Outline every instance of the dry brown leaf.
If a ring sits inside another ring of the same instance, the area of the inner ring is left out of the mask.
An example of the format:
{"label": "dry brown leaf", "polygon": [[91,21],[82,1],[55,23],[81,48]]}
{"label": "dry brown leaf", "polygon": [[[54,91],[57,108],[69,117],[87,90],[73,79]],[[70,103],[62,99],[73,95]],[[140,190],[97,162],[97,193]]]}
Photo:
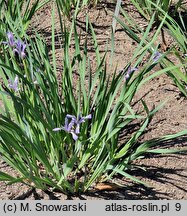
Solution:
{"label": "dry brown leaf", "polygon": [[119,186],[115,185],[117,184],[111,183],[98,183],[94,188],[97,190],[102,191],[106,190],[111,191],[113,191],[119,189]]}

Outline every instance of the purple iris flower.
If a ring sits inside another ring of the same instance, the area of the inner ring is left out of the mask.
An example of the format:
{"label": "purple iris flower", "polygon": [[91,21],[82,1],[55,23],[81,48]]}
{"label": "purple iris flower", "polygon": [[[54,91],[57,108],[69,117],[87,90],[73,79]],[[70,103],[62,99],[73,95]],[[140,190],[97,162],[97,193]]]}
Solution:
{"label": "purple iris flower", "polygon": [[63,130],[68,133],[71,133],[72,136],[75,141],[79,138],[78,137],[74,131],[73,127],[74,125],[74,121],[72,120],[71,119],[70,124],[66,115],[65,121],[65,125],[59,128],[54,128],[53,131],[58,131]]}
{"label": "purple iris flower", "polygon": [[156,62],[161,56],[161,52],[160,54],[157,50],[153,55],[153,62]]}
{"label": "purple iris flower", "polygon": [[14,47],[15,46],[15,42],[14,37],[12,32],[8,32],[7,35],[8,41],[4,41],[1,43],[9,45],[10,47]]}
{"label": "purple iris flower", "polygon": [[78,119],[73,115],[67,114],[65,118],[65,125],[59,128],[54,128],[53,131],[58,131],[63,130],[67,132],[67,133],[71,133],[72,137],[75,141],[78,139],[78,136],[77,136],[80,132],[80,124],[84,122],[85,122],[86,119],[91,119],[91,114],[88,115],[84,117],[82,117],[79,115]]}
{"label": "purple iris flower", "polygon": [[14,80],[15,81],[13,81],[9,79],[8,81],[9,85],[8,83],[9,88],[14,90],[15,92],[19,90],[18,85],[18,80],[19,82],[17,74],[15,78]]}
{"label": "purple iris flower", "polygon": [[16,54],[21,58],[23,59],[24,57],[25,59],[26,53],[25,54],[26,44],[20,40],[15,41],[14,38],[14,36],[12,32],[8,32],[7,34],[8,40],[8,42],[4,42],[2,43],[7,44],[11,47],[12,47],[14,54]]}
{"label": "purple iris flower", "polygon": [[7,44],[11,47],[14,47],[15,45],[14,37],[12,32],[8,32],[7,34],[8,40]]}
{"label": "purple iris flower", "polygon": [[77,119],[75,116],[71,115],[70,116],[68,113],[67,118],[71,118],[72,120],[76,125],[75,133],[78,134],[80,133],[80,124],[84,122],[85,122],[86,119],[91,119],[92,118],[91,114],[88,115],[84,117],[81,117],[80,113]]}
{"label": "purple iris flower", "polygon": [[138,70],[138,68],[131,68],[131,67],[130,65],[124,78],[125,82],[126,81],[130,78],[130,76],[133,72]]}
{"label": "purple iris flower", "polygon": [[16,41],[15,45],[16,45],[14,49],[13,50],[14,54],[17,53],[19,57],[23,59],[24,57],[25,59],[26,53],[25,54],[26,44],[24,43],[20,40],[19,40],[17,41]]}

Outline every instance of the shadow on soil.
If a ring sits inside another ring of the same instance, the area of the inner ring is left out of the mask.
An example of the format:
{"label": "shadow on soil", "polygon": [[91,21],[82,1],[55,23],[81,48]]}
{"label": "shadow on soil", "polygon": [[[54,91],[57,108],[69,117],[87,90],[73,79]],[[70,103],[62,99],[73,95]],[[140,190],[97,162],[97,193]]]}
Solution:
{"label": "shadow on soil", "polygon": [[[84,193],[78,196],[67,196],[66,199],[69,200],[79,199],[82,200],[94,200],[98,199],[111,200],[138,200],[142,199],[147,200],[156,200],[160,199],[161,196],[163,200],[164,199],[169,199],[168,194],[163,192],[159,192],[154,189],[155,188],[147,187],[145,186],[140,184],[129,182],[124,180],[123,183],[127,185],[127,186],[117,189],[114,191],[100,191],[90,192]],[[164,184],[168,183],[172,184],[177,187],[177,188],[186,192],[187,192],[187,190],[178,186],[172,181],[173,179],[168,176],[166,178],[166,174],[174,174],[180,176],[181,177],[187,178],[187,176],[183,176],[179,173],[183,170],[179,169],[170,169],[154,167],[155,166],[149,167],[147,165],[147,172],[137,171],[131,172],[131,173],[134,177],[143,178],[156,181],[156,182]],[[42,194],[38,193],[37,193],[35,189],[32,189],[19,196],[14,198],[14,200],[23,200],[30,197],[31,196],[36,200],[41,200],[44,198]],[[54,193],[50,191],[44,191],[44,192],[48,197],[49,200],[59,200],[63,199],[58,197],[64,196],[59,191],[57,196],[56,194],[58,193]]]}
{"label": "shadow on soil", "polygon": [[[156,200],[161,198],[164,199],[169,199],[168,194],[163,192],[157,191],[154,188],[145,186],[140,184],[134,183],[130,181],[122,179],[120,177],[115,179],[118,180],[127,186],[119,188],[113,191],[97,191],[84,193],[78,196],[68,196],[64,199],[71,200],[75,199],[86,200],[96,199],[115,200],[136,200],[140,199],[151,200]],[[146,179],[149,181],[153,181],[157,183],[164,184],[170,184],[187,193],[187,189],[183,188],[178,185],[176,179],[172,177],[173,175],[177,176],[182,179],[183,186],[187,184],[187,176],[180,173],[184,170],[183,169],[175,168],[171,168],[159,167],[156,165],[143,165],[146,171],[143,171],[139,169],[134,170],[129,172],[131,175],[140,179]],[[174,146],[179,146],[186,147],[187,143],[187,136],[181,137],[166,143],[162,143],[162,147],[170,148]],[[35,189],[32,189],[19,196],[14,198],[16,200],[23,200],[32,196],[36,200],[42,200],[44,195],[37,193]],[[63,198],[63,194],[59,192],[58,193],[49,191],[44,191],[50,200],[59,200]],[[180,160],[180,155],[185,153],[180,153],[172,156],[176,160]],[[163,155],[154,155],[155,160],[158,158],[168,157]],[[153,158],[153,155],[147,155],[146,159]]]}

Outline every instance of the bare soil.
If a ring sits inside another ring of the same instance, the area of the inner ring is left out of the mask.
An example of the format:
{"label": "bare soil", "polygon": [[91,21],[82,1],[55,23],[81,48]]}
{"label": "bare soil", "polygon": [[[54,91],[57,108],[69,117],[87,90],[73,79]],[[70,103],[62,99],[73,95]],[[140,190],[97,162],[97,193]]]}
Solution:
{"label": "bare soil", "polygon": [[[117,178],[113,180],[124,184],[124,188],[116,188],[113,190],[101,190],[102,187],[76,197],[69,197],[59,192],[42,191],[35,189],[31,189],[22,184],[6,185],[6,182],[0,182],[0,199],[26,199],[30,200],[37,199],[173,199],[177,200],[182,199],[187,199],[187,155],[182,153],[173,155],[150,155],[143,159],[134,162],[135,164],[145,167],[146,171],[136,169],[131,171],[133,175],[149,184],[148,188],[124,178]],[[150,109],[155,106],[168,99],[164,107],[156,113],[146,131],[139,141],[141,142],[168,134],[176,133],[187,128],[187,99],[183,97],[170,78],[166,74],[155,78],[145,84],[138,92],[133,101],[134,109],[138,110],[142,108],[140,101],[142,97]],[[104,52],[108,41],[110,37],[112,18],[115,9],[115,5],[109,1],[105,1],[100,3],[97,7],[85,8],[78,16],[79,31],[84,32],[85,24],[85,14],[87,13],[92,23],[97,36],[100,50]],[[121,27],[118,23],[115,35],[115,54],[113,58],[113,67],[109,69],[109,74],[116,65],[119,70],[124,67],[132,56],[137,44],[123,32]],[[36,28],[49,42],[51,37],[51,14],[52,6],[49,4],[39,11],[33,20],[31,26]],[[172,148],[187,149],[187,137],[184,136],[170,142],[161,143],[161,147]],[[130,12],[131,15],[135,17],[138,23],[143,26],[147,24],[126,0],[124,4],[124,9]],[[2,161],[0,161],[0,170],[16,176],[18,174],[12,168]],[[96,60],[93,51],[93,44],[89,48],[89,55],[94,68]],[[61,67],[62,53],[57,49],[58,66],[60,71]],[[172,40],[166,31],[166,40],[167,44],[171,44]],[[82,39],[84,39],[84,35],[82,32]],[[56,32],[58,35],[58,26]],[[160,68],[154,68],[155,71]],[[56,21],[58,16],[56,13]]]}

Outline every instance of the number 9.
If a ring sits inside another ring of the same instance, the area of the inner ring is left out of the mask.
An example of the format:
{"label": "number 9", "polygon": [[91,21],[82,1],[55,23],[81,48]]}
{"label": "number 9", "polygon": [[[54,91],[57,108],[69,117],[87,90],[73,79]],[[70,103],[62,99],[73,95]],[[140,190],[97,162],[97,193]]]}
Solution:
{"label": "number 9", "polygon": [[181,204],[180,203],[176,203],[175,205],[175,209],[176,211],[180,211],[181,209]]}

